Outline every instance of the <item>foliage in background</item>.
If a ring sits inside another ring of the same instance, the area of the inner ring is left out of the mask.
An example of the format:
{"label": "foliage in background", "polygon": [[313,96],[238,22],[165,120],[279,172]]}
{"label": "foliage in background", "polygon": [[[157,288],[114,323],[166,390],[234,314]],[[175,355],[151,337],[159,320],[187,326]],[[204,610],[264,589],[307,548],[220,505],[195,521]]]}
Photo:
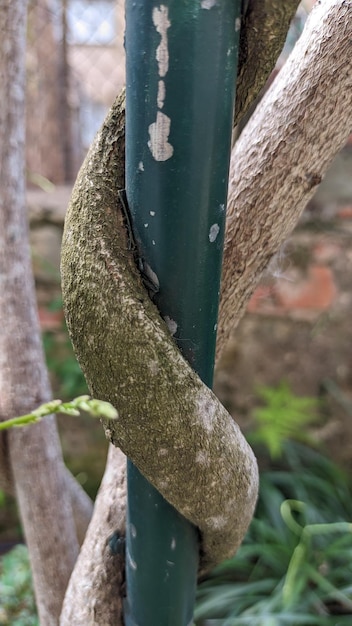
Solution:
{"label": "foliage in background", "polygon": [[198,626],[296,626],[300,624],[304,626],[346,626],[351,624],[352,606],[352,491],[346,477],[339,468],[321,454],[301,444],[291,442],[283,446],[281,464],[262,474],[257,510],[246,538],[235,557],[223,563],[199,586],[197,607],[195,615]]}
{"label": "foliage in background", "polygon": [[301,397],[294,394],[286,382],[282,382],[276,387],[258,387],[257,394],[264,405],[254,410],[253,415],[255,423],[254,431],[248,435],[248,440],[251,445],[263,444],[268,450],[272,459],[280,457],[282,453],[284,443],[290,440],[294,440],[312,444],[312,439],[309,434],[308,428],[319,418],[318,411],[318,399],[311,397]]}
{"label": "foliage in background", "polygon": [[[104,470],[107,447],[107,442],[104,431],[99,423],[94,420],[87,420],[83,417],[72,419],[58,415],[58,423],[65,463],[92,499],[96,496]],[[43,340],[47,364],[49,372],[54,395],[65,401],[71,398],[89,393],[83,374],[75,357],[65,322],[63,320],[61,327],[53,331],[47,331],[43,333]],[[48,308],[49,311],[62,313],[62,298],[60,294],[57,298],[53,298]]]}
{"label": "foliage in background", "polygon": [[7,554],[0,559],[0,626],[39,626],[33,593],[28,553],[27,548],[22,545],[18,545]]}
{"label": "foliage in background", "polygon": [[55,393],[64,399],[68,399],[73,396],[87,394],[87,386],[82,372],[73,352],[66,328],[64,328],[61,334],[54,332],[48,332],[43,333],[43,342],[46,358],[47,365],[50,372]]}
{"label": "foliage in background", "polygon": [[199,586],[196,613],[197,626],[310,626],[343,626],[351,623],[352,605],[352,488],[344,473],[320,452],[300,443],[313,444],[308,428],[319,418],[319,403],[315,398],[297,397],[283,381],[278,387],[259,387],[258,394],[263,405],[254,411],[254,427],[248,438],[268,470],[261,472],[259,498],[256,513],[244,542],[235,557],[223,563]]}
{"label": "foliage in background", "polygon": [[[75,357],[65,322],[63,321],[60,329],[55,331],[47,331],[43,332],[42,337],[45,353],[47,365],[50,373],[55,395],[64,400],[68,400],[75,396],[83,395],[87,393],[87,386],[81,369]],[[48,308],[49,311],[53,312],[62,311],[62,296],[60,295],[52,300]]]}

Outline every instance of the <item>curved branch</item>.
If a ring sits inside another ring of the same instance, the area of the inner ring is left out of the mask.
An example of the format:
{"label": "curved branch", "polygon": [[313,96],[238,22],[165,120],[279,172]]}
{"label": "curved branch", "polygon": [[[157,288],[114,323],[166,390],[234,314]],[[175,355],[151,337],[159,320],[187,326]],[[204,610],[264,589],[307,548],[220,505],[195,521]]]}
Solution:
{"label": "curved branch", "polygon": [[245,127],[233,150],[231,160],[221,299],[218,329],[217,350],[218,356],[244,312],[246,305],[271,257],[276,253],[293,229],[306,205],[324,176],[331,161],[341,148],[351,131],[352,87],[352,60],[351,49],[352,27],[352,5],[350,0],[326,0],[317,4],[308,18],[305,28],[291,55]]}
{"label": "curved branch", "polygon": [[202,382],[182,357],[157,309],[149,299],[128,249],[126,232],[117,198],[118,188],[123,186],[123,153],[121,149],[124,128],[123,103],[122,97],[112,110],[94,143],[79,174],[66,218],[62,252],[62,283],[67,323],[75,350],[93,395],[111,402],[119,412],[119,419],[106,425],[106,431],[112,443],[120,447],[147,478],[173,506],[200,529],[202,538],[202,568],[207,569],[235,552],[242,540],[252,516],[256,500],[258,483],[257,468],[253,453],[230,416],[214,395]]}
{"label": "curved branch", "polygon": [[117,626],[122,625],[122,606],[121,589],[124,575],[123,552],[119,538],[125,535],[126,471],[126,460],[122,452],[113,446],[109,447],[106,470],[95,502],[94,513],[84,543],[77,560],[66,594],[60,620],[60,626],[67,626],[82,625],[89,626],[97,623],[96,618],[99,615],[99,624],[106,626]]}
{"label": "curved branch", "polygon": [[300,0],[247,0],[247,6],[242,19],[240,42],[234,123],[236,125],[246,113],[260,92],[274,67],[285,42],[290,23],[295,14]]}

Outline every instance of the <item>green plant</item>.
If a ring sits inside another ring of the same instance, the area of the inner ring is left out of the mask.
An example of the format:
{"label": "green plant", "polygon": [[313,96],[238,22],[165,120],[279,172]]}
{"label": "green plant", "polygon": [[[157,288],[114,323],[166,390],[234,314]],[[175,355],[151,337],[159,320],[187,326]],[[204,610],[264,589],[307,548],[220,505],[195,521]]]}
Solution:
{"label": "green plant", "polygon": [[89,398],[86,394],[73,399],[69,402],[64,403],[60,400],[53,400],[41,405],[30,413],[0,422],[0,431],[15,427],[21,427],[38,422],[49,415],[54,413],[58,413],[79,417],[81,410],[93,417],[103,417],[107,419],[115,419],[119,416],[116,410],[110,403],[103,401]]}
{"label": "green plant", "polygon": [[65,324],[61,333],[51,332],[48,331],[43,334],[43,342],[46,358],[47,365],[53,381],[53,385],[58,395],[65,399],[78,395],[87,393],[87,386],[83,374],[77,361],[74,355]]}
{"label": "green plant", "polygon": [[[61,327],[57,330],[43,332],[42,337],[47,364],[51,377],[53,386],[56,394],[65,400],[69,398],[87,393],[87,386],[81,369],[75,357],[65,321],[62,321]],[[47,310],[51,312],[62,312],[63,305],[61,294],[54,297],[48,305]],[[53,278],[59,279],[56,268],[51,268],[54,275]]]}
{"label": "green plant", "polygon": [[260,386],[256,392],[264,405],[254,410],[253,415],[255,422],[255,430],[248,437],[251,444],[264,444],[268,449],[272,459],[277,458],[281,455],[284,441],[295,440],[307,443],[313,443],[308,432],[308,427],[318,419],[317,409],[318,405],[318,399],[311,397],[300,397],[294,394],[286,382],[282,382],[276,387]]}
{"label": "green plant", "polygon": [[351,532],[352,508],[352,493],[349,483],[340,469],[320,453],[298,443],[291,442],[283,445],[281,467],[262,473],[259,499],[256,513],[244,542],[235,557],[223,563],[199,586],[197,606],[195,616],[198,626],[296,626],[300,624],[307,626],[343,626],[351,623],[351,618],[343,615],[352,615],[352,536]]}
{"label": "green plant", "polygon": [[28,551],[24,545],[19,545],[0,558],[0,626],[39,626],[33,593]]}

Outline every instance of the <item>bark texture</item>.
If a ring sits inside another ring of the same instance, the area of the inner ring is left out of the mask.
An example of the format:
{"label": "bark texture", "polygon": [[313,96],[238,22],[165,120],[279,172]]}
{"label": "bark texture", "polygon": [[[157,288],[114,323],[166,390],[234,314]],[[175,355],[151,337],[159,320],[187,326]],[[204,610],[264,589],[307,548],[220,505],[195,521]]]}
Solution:
{"label": "bark texture", "polygon": [[237,84],[234,122],[235,126],[245,114],[260,92],[273,69],[284,44],[289,26],[299,4],[299,0],[245,0],[241,26]]}
{"label": "bark texture", "polygon": [[352,86],[352,0],[325,0],[315,6],[291,55],[244,129],[232,152],[229,183],[229,190],[221,300],[218,330],[217,349],[219,354],[244,312],[245,306],[269,261],[289,235],[326,172],[331,161],[344,144],[351,130]]}
{"label": "bark texture", "polygon": [[[24,94],[25,84],[24,63],[26,28],[26,2],[22,0],[1,0],[0,5],[1,36],[0,41],[0,297],[0,318],[2,322],[0,333],[0,419],[6,419],[28,412],[50,398],[50,388],[41,344],[39,323],[37,315],[26,218],[24,148]],[[10,462],[17,497],[26,539],[29,548],[37,602],[41,623],[50,626],[57,625],[66,587],[78,550],[78,546],[69,496],[63,487],[65,471],[55,421],[50,418],[37,425],[10,432],[4,442],[5,456]]]}
{"label": "bark texture", "polygon": [[121,590],[124,580],[124,557],[123,550],[125,530],[126,476],[126,459],[122,452],[114,446],[109,446],[107,466],[99,492],[95,502],[94,513],[70,583],[66,594],[60,621],[60,626],[71,626],[75,625],[119,626],[122,622],[122,605]]}
{"label": "bark texture", "polygon": [[214,395],[202,382],[182,357],[157,309],[148,296],[128,248],[127,237],[117,193],[124,183],[124,153],[120,151],[124,131],[123,96],[113,108],[90,150],[78,177],[67,214],[63,239],[61,270],[66,319],[75,351],[93,395],[111,402],[119,412],[119,419],[106,425],[106,433],[112,443],[120,447],[147,478],[172,505],[201,530],[202,540],[202,569],[208,569],[234,553],[243,539],[254,510],[258,486],[257,466],[253,453],[230,416]]}

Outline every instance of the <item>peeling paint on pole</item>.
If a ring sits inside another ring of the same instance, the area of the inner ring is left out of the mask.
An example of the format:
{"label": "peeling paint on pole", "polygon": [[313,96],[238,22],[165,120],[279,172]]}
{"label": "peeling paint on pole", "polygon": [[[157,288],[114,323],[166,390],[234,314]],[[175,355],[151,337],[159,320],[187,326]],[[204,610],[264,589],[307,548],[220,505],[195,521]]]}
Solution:
{"label": "peeling paint on pole", "polygon": [[215,6],[217,5],[217,0],[201,0],[201,5],[202,9],[210,10],[211,9]]}
{"label": "peeling paint on pole", "polygon": [[[148,142],[148,146],[153,156],[156,161],[165,161],[169,159],[173,156],[174,148],[168,141],[171,123],[170,117],[158,110],[155,122],[149,125],[148,131],[150,138]],[[172,26],[169,18],[168,7],[160,4],[160,8],[154,7],[152,15],[153,23],[161,37],[160,43],[156,50],[156,59],[158,63],[158,73],[161,78],[165,77],[169,68],[169,56],[167,30]],[[158,80],[157,104],[157,108],[162,109],[164,105],[166,94],[165,82],[162,80]]]}
{"label": "peeling paint on pole", "polygon": [[[161,286],[153,298],[182,354],[209,387],[212,383],[227,186],[238,41],[234,25],[240,13],[241,0],[198,0],[194,2],[178,2],[168,0],[126,0],[126,192],[137,239],[144,259],[156,271]],[[126,543],[139,570],[126,567],[127,605],[132,615],[126,621],[127,626],[165,624],[172,626],[189,626],[192,620],[199,554],[199,535],[197,529],[167,504],[130,462],[128,468],[129,499],[128,518],[138,529],[137,539],[127,533]],[[211,406],[202,395],[195,399],[195,411],[201,422],[205,437],[214,431],[215,421]],[[209,461],[207,451],[194,452],[194,464],[205,467]],[[169,460],[160,430],[160,444],[154,452],[166,464]],[[215,528],[221,527],[221,512],[210,521]],[[173,476],[164,475],[157,488],[164,489],[165,480],[173,481]],[[187,518],[187,506],[181,511]]]}
{"label": "peeling paint on pole", "polygon": [[172,145],[168,141],[170,130],[171,121],[169,117],[158,110],[156,121],[150,125],[148,129],[150,138],[148,142],[148,146],[153,156],[156,161],[165,161],[172,157],[174,150]]}
{"label": "peeling paint on pole", "polygon": [[167,30],[171,24],[168,17],[168,8],[164,5],[160,5],[160,8],[153,8],[153,22],[155,26],[157,31],[161,37],[161,41],[156,51],[156,58],[158,62],[159,68],[159,76],[164,77],[168,71],[169,63],[169,56],[167,34]]}
{"label": "peeling paint on pole", "polygon": [[209,234],[209,240],[211,243],[215,242],[216,239],[220,231],[220,228],[218,224],[216,223],[210,227]]}

